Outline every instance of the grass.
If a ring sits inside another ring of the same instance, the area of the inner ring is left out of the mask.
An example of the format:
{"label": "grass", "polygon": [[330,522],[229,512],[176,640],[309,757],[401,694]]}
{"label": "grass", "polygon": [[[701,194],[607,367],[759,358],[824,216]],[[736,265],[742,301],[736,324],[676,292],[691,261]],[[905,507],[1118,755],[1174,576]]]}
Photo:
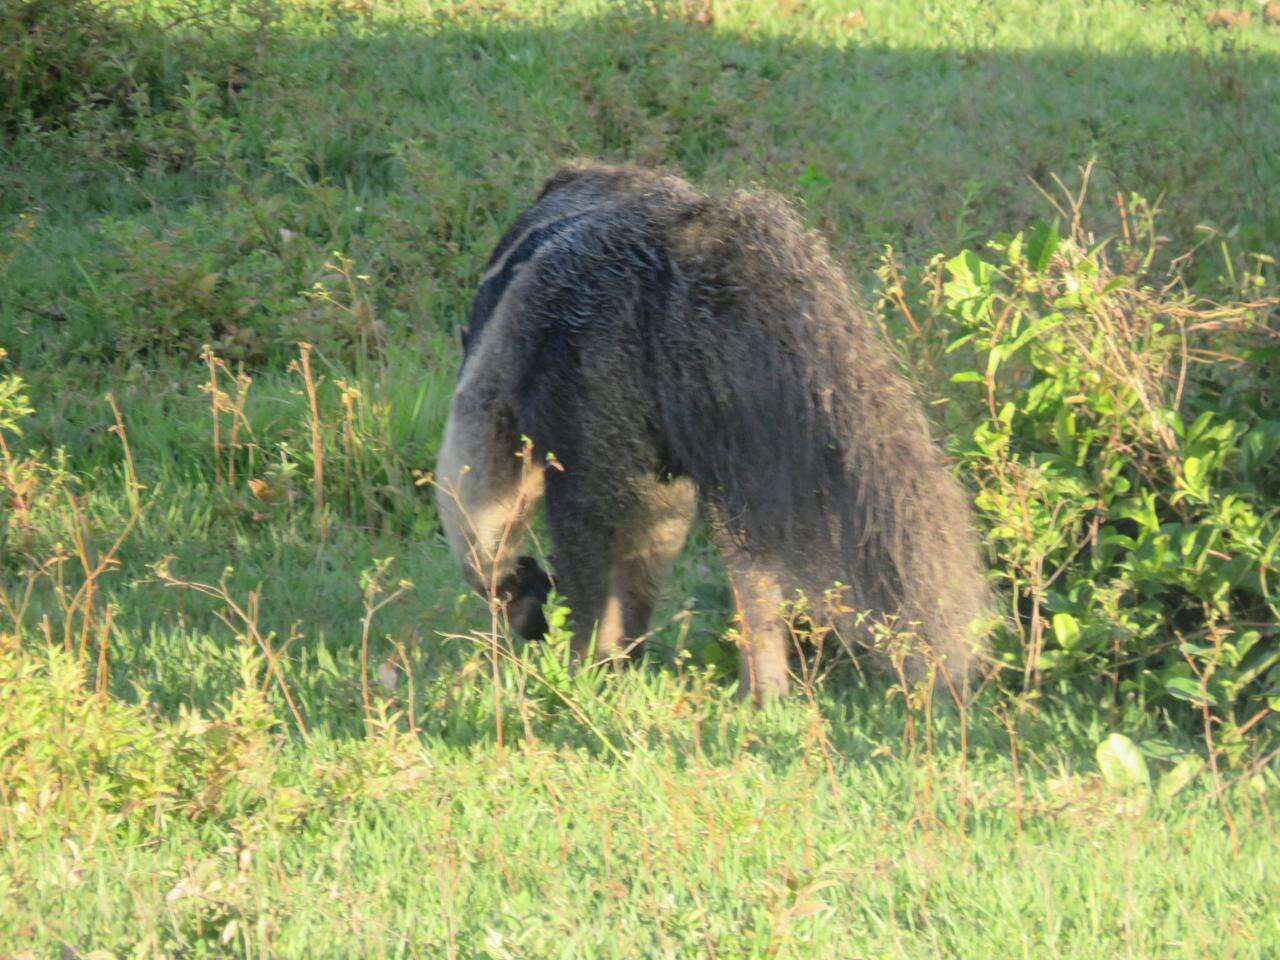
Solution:
{"label": "grass", "polygon": [[[4,923],[15,943],[93,947],[102,955],[443,956],[979,956],[985,953],[1091,957],[1102,951],[1132,956],[1267,956],[1276,940],[1273,806],[1260,797],[1233,795],[1235,841],[1208,791],[1194,791],[1162,804],[1102,789],[1085,756],[1106,722],[1051,708],[1022,722],[1019,771],[998,723],[978,720],[962,761],[954,717],[938,719],[932,749],[906,734],[902,713],[857,693],[751,715],[730,704],[722,687],[694,677],[632,676],[576,701],[614,747],[606,751],[579,719],[533,708],[530,729],[496,750],[483,681],[466,671],[424,699],[419,737],[379,726],[359,741],[317,734],[307,743],[281,741],[253,724],[252,695],[236,701],[241,733],[228,746],[226,729],[188,723],[181,737],[141,717],[103,719],[92,699],[79,710],[59,697],[57,716],[44,729],[71,758],[94,750],[83,730],[127,729],[133,758],[175,762],[180,750],[216,757],[190,784],[171,774],[155,796],[117,770],[99,771],[97,808],[63,812],[96,788],[73,786],[88,764],[66,771],[62,798],[54,790],[43,809],[9,810]],[[136,809],[106,788],[108,783],[137,799]],[[183,746],[157,747],[169,735]]]}
{"label": "grass", "polygon": [[[693,3],[657,14],[647,4],[298,2],[201,5],[206,20],[155,35],[137,21],[127,69],[147,78],[147,100],[113,95],[63,118],[11,128],[0,157],[0,371],[20,373],[33,408],[8,465],[38,456],[29,498],[0,505],[0,583],[10,607],[0,623],[0,956],[813,957],[1274,957],[1279,943],[1275,772],[1207,774],[1168,798],[1103,781],[1094,748],[1116,730],[1143,744],[1157,778],[1202,746],[1198,726],[1137,700],[1069,687],[982,698],[969,713],[840,673],[792,701],[755,715],[732,702],[727,600],[706,542],[690,544],[660,615],[652,662],[617,679],[563,673],[559,647],[519,649],[496,667],[488,610],[463,592],[420,479],[431,469],[458,355],[453,336],[490,246],[557,160],[582,154],[669,164],[710,187],[758,183],[797,197],[874,304],[878,255],[891,244],[908,273],[1047,213],[1039,190],[1095,161],[1085,218],[1110,224],[1116,194],[1161,197],[1169,251],[1197,242],[1209,224],[1246,252],[1280,249],[1280,25],[1208,30],[1205,4],[1108,2]],[[318,418],[312,418],[297,341],[309,340]],[[323,537],[312,502],[319,441]],[[1204,257],[1192,269],[1210,284],[1223,263]]]}

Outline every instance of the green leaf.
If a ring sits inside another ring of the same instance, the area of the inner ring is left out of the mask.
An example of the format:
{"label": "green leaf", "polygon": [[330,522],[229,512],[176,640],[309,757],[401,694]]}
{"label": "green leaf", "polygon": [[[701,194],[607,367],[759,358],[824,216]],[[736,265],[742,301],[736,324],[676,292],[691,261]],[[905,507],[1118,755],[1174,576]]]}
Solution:
{"label": "green leaf", "polygon": [[1033,339],[1039,338],[1048,333],[1064,321],[1062,314],[1056,312],[1047,316],[1037,319],[1029,325],[1027,329],[1019,334],[1010,345],[1005,348],[1005,357],[1010,356],[1019,350]]}
{"label": "green leaf", "polygon": [[960,383],[983,382],[983,376],[976,371],[963,371],[953,375],[950,379],[951,383]]}
{"label": "green leaf", "polygon": [[954,306],[989,294],[989,289],[993,268],[971,251],[965,251],[947,262],[946,267],[952,279],[944,285],[944,290],[950,304]]}
{"label": "green leaf", "polygon": [[1114,789],[1126,790],[1149,787],[1150,779],[1145,759],[1137,746],[1126,736],[1117,733],[1111,735],[1100,743],[1096,749],[1095,754],[1104,781]]}
{"label": "green leaf", "polygon": [[315,646],[317,664],[322,672],[331,675],[338,675],[339,671],[336,663],[327,647],[324,643],[320,643]]}
{"label": "green leaf", "polygon": [[1068,650],[1074,647],[1080,637],[1080,627],[1075,617],[1066,613],[1057,613],[1052,616],[1052,625],[1055,638],[1061,647]]}
{"label": "green leaf", "polygon": [[1167,693],[1175,698],[1198,704],[1217,705],[1216,698],[1197,682],[1189,677],[1173,677],[1166,680],[1164,685]]}
{"label": "green leaf", "polygon": [[1209,472],[1209,464],[1206,458],[1191,456],[1184,461],[1183,470],[1185,480],[1188,487],[1194,491],[1200,492],[1203,488]]}
{"label": "green leaf", "polygon": [[1017,233],[1008,243],[1006,254],[1008,264],[1015,264],[1021,261],[1024,238],[1022,233]]}
{"label": "green leaf", "polygon": [[1241,448],[1248,470],[1270,469],[1276,456],[1280,451],[1280,421],[1264,421],[1248,431],[1241,443]]}
{"label": "green leaf", "polygon": [[1026,242],[1026,255],[1029,265],[1033,272],[1039,274],[1043,273],[1057,249],[1060,239],[1056,225],[1041,223],[1032,230]]}
{"label": "green leaf", "polygon": [[1053,435],[1061,455],[1070,460],[1074,461],[1076,448],[1075,439],[1077,432],[1075,417],[1069,405],[1063,404],[1058,407],[1053,426]]}
{"label": "green leaf", "polygon": [[1194,781],[1200,774],[1206,766],[1204,759],[1195,755],[1188,755],[1178,762],[1160,779],[1156,791],[1158,799],[1163,802],[1167,801]]}
{"label": "green leaf", "polygon": [[1002,359],[1002,351],[998,345],[993,347],[988,354],[986,376],[993,379]]}
{"label": "green leaf", "polygon": [[[1232,679],[1232,684],[1237,688],[1243,687],[1264,673],[1280,661],[1280,648],[1265,653],[1247,668],[1236,674]],[[1243,651],[1240,655],[1244,655]]]}
{"label": "green leaf", "polygon": [[1213,411],[1205,411],[1186,429],[1185,438],[1188,444],[1193,443],[1199,438],[1213,420],[1214,416]]}

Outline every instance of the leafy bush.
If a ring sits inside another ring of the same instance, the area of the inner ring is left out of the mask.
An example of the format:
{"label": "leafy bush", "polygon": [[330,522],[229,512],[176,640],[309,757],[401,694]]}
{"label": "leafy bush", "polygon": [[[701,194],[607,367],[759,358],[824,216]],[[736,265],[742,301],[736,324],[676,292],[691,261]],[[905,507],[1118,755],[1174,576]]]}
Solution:
{"label": "leafy bush", "polygon": [[[18,562],[30,545],[36,533],[35,515],[41,512],[62,495],[68,479],[65,463],[61,460],[51,464],[39,455],[14,449],[10,442],[23,437],[19,422],[32,412],[22,378],[15,374],[0,374],[0,506],[0,569]],[[7,351],[0,346],[0,363],[6,359]]]}
{"label": "leafy bush", "polygon": [[[159,824],[166,816],[203,814],[212,809],[261,802],[262,787],[257,781],[269,767],[269,731],[275,723],[256,685],[248,682],[216,721],[185,713],[178,723],[157,722],[145,709],[93,691],[76,660],[53,647],[37,657],[24,652],[14,639],[0,635],[0,771],[18,824],[38,831],[49,816],[72,824],[104,817],[110,827],[138,818]],[[254,681],[252,659],[245,661],[246,677]]]}
{"label": "leafy bush", "polygon": [[46,120],[67,113],[86,90],[119,91],[127,78],[127,68],[119,56],[126,44],[123,27],[107,6],[94,0],[0,0],[0,122],[12,126],[23,114],[37,120]]}
{"label": "leafy bush", "polygon": [[11,130],[32,123],[41,126],[68,126],[88,111],[110,108],[135,118],[148,116],[152,109],[171,105],[191,79],[202,77],[227,90],[244,83],[276,18],[275,0],[238,0],[213,6],[183,0],[0,0],[0,126]]}
{"label": "leafy bush", "polygon": [[1095,243],[1077,226],[1065,237],[1046,224],[933,265],[932,321],[946,326],[947,364],[957,394],[949,410],[954,452],[977,490],[975,504],[1009,602],[1009,627],[999,649],[1000,660],[1029,687],[1069,679],[1103,683],[1117,697],[1148,703],[1172,697],[1218,714],[1236,734],[1280,709],[1280,471],[1280,407],[1274,394],[1280,345],[1276,297],[1266,295],[1268,257],[1226,259],[1229,300],[1218,303],[1191,289],[1177,261],[1163,276],[1154,267],[1159,239],[1141,201],[1133,202],[1134,221],[1149,225],[1114,243]]}

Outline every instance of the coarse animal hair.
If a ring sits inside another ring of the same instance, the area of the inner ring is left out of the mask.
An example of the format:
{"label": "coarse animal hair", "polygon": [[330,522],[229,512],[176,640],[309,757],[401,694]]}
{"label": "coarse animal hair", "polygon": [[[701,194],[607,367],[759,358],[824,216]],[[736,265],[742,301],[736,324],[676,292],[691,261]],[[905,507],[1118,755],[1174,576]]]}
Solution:
{"label": "coarse animal hair", "polygon": [[[711,197],[676,176],[642,169],[579,162],[557,171],[497,245],[474,300],[437,473],[438,501],[447,536],[473,587],[512,602],[514,628],[534,636],[544,627],[539,606],[549,584],[539,566],[514,554],[528,514],[544,495],[558,587],[569,603],[578,653],[618,659],[646,632],[655,600],[697,509],[705,517],[726,566],[740,617],[744,692],[758,701],[786,691],[789,631],[783,608],[798,592],[807,598],[806,616],[853,634],[879,622],[920,638],[915,671],[930,661],[961,688],[981,651],[980,630],[990,606],[966,497],[930,437],[922,408],[874,327],[859,311],[824,242],[776,196],[744,192]],[[533,445],[521,459],[522,437]]]}

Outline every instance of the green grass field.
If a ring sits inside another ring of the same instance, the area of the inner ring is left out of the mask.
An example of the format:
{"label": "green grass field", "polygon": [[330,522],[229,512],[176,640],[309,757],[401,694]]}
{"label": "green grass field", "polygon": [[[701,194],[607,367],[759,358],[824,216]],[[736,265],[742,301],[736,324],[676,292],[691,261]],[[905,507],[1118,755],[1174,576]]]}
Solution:
{"label": "green grass field", "polygon": [[[57,95],[0,131],[0,367],[0,958],[213,957],[1151,957],[1280,957],[1280,782],[1269,756],[1280,694],[1214,727],[1173,699],[1152,700],[1113,669],[1090,682],[995,683],[967,710],[840,667],[787,702],[753,714],[734,700],[729,602],[711,548],[696,536],[665,599],[649,662],[616,678],[566,672],[562,644],[512,648],[494,638],[484,603],[466,593],[439,531],[427,486],[458,359],[455,334],[492,243],[558,162],[578,155],[668,165],[711,189],[758,184],[795,198],[879,313],[930,400],[950,397],[941,330],[913,330],[895,317],[882,255],[891,246],[907,285],[928,287],[929,265],[1046,218],[1092,163],[1078,215],[1102,237],[1128,232],[1133,193],[1160,204],[1157,259],[1196,249],[1183,266],[1191,286],[1238,300],[1273,293],[1280,240],[1280,27],[1249,2],[1250,24],[1212,31],[1200,2],[713,2],[681,5],[400,0],[147,2],[110,23],[83,85],[33,67]],[[1114,732],[1141,745],[1146,761],[1110,770],[1095,750]],[[6,423],[8,376],[21,376],[31,413]],[[1257,265],[1256,291],[1232,272],[1236,254]],[[17,23],[23,4],[0,0],[0,23]],[[1261,594],[1276,554],[1261,538]]]}

